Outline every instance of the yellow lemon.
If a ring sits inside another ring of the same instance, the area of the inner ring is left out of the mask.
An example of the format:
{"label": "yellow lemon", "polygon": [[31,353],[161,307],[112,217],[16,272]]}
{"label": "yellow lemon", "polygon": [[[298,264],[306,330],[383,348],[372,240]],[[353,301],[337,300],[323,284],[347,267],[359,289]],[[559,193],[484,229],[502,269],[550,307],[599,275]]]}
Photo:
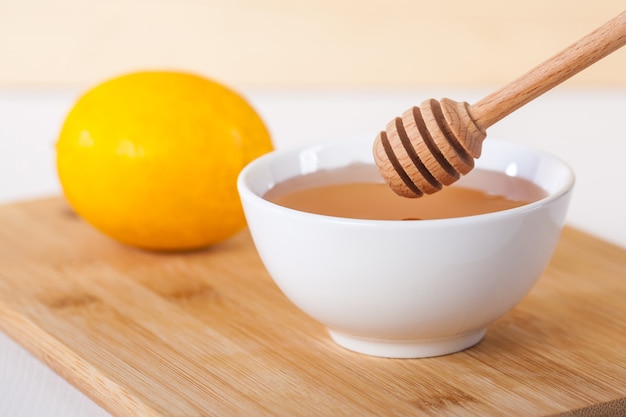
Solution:
{"label": "yellow lemon", "polygon": [[165,71],[131,73],[107,81],[95,87],[78,99],[64,121],[57,144],[57,171],[66,198],[77,213],[96,228],[118,241],[141,248],[157,250],[184,250],[209,246],[226,239],[245,227],[245,219],[236,187],[236,178],[246,163],[273,149],[268,130],[259,115],[242,96],[223,85],[200,76],[182,72]]}

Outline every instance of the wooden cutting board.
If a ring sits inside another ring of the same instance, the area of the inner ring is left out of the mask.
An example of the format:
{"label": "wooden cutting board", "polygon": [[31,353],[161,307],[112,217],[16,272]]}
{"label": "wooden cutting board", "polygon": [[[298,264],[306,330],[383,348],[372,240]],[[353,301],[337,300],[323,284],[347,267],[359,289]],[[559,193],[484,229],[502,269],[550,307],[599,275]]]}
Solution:
{"label": "wooden cutting board", "polygon": [[131,249],[106,238],[77,218],[60,197],[0,207],[0,328],[115,416],[382,416],[546,416],[590,406],[583,415],[606,415],[607,410],[624,410],[626,391],[626,251],[567,227],[554,257],[539,283],[517,308],[491,326],[485,339],[475,347],[460,353],[436,358],[409,360],[375,358],[343,350],[330,340],[324,328],[301,313],[281,294],[262,266],[247,231],[209,250],[180,254],[154,254]]}

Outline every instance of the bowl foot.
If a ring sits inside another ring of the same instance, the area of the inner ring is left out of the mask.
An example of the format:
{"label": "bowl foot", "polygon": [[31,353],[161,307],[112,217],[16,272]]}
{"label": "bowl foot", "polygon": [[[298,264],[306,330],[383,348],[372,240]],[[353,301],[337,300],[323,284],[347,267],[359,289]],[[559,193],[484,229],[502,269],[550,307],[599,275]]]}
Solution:
{"label": "bowl foot", "polygon": [[448,338],[441,339],[421,340],[388,340],[361,338],[330,330],[329,333],[334,342],[343,347],[349,350],[368,355],[373,356],[392,358],[422,358],[445,355],[461,351],[473,346],[482,340],[486,332],[486,328],[475,331],[466,333]]}

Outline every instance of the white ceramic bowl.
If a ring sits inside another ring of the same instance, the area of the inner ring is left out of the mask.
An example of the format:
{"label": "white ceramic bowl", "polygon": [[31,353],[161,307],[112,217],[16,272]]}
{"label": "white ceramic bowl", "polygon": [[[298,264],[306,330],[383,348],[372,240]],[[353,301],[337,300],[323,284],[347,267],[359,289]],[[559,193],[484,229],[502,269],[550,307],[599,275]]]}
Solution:
{"label": "white ceramic bowl", "polygon": [[449,219],[413,221],[358,220],[311,214],[282,207],[263,199],[262,195],[276,184],[290,178],[322,169],[331,169],[357,162],[373,163],[372,140],[343,141],[273,152],[251,162],[239,175],[238,187],[251,234],[262,261],[278,286],[292,302],[311,317],[326,325],[333,340],[347,349],[375,356],[406,358],[426,357],[453,353],[472,346],[481,340],[490,324],[513,308],[532,288],[549,262],[561,232],[574,183],[574,175],[571,169],[557,158],[525,146],[492,139],[485,140],[482,156],[476,162],[476,167],[504,172],[531,180],[546,190],[549,195],[539,201],[517,208],[489,214]]}

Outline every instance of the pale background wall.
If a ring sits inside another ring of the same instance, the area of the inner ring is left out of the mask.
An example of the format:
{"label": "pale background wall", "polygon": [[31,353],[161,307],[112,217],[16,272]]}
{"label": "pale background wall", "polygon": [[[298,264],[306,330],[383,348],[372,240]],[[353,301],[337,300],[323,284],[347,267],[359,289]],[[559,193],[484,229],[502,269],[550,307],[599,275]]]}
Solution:
{"label": "pale background wall", "polygon": [[[0,88],[84,86],[125,71],[148,68],[176,68],[196,71],[239,87],[275,87],[410,88],[428,86],[464,87],[500,85],[511,80],[620,12],[626,7],[624,0],[598,0],[591,2],[564,0],[528,0],[515,2],[494,0],[308,0],[0,0]],[[567,82],[567,86],[626,86],[626,47]]]}

